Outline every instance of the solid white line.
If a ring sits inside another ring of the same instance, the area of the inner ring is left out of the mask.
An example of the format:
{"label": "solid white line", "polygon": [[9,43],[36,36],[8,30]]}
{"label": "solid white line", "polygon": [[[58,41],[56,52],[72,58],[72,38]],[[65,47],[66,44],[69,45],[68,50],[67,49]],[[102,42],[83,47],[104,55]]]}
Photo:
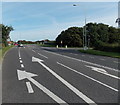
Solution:
{"label": "solid white line", "polygon": [[22,60],[20,60],[20,63],[22,63]]}
{"label": "solid white line", "polygon": [[104,59],[99,59],[102,60],[106,60]]}
{"label": "solid white line", "polygon": [[118,90],[110,86],[99,81],[95,79],[84,74],[73,69],[61,63],[58,62],[56,63],[72,71],[74,71],[74,72],[83,76],[96,82],[104,86],[109,88],[110,89],[114,90],[114,91],[118,92]]}
{"label": "solid white line", "polygon": [[[107,72],[106,71],[94,70],[95,71],[100,73],[111,77],[116,79],[120,79],[120,78],[114,75],[110,74]],[[90,67],[91,69],[92,66],[85,65],[86,67]],[[101,68],[101,70],[102,70],[102,69]]]}
{"label": "solid white line", "polygon": [[28,93],[34,93],[33,89],[30,83],[31,82],[26,82],[27,90],[28,88]]}
{"label": "solid white line", "polygon": [[80,59],[74,58],[64,55],[63,55],[56,53],[44,50],[46,52],[57,55],[67,58],[78,61],[89,64],[95,66],[100,67],[111,70],[116,72],[120,72],[118,69],[116,69],[105,66],[94,63],[86,61]]}
{"label": "solid white line", "polygon": [[25,65],[21,64],[21,68],[24,68],[24,66]]}
{"label": "solid white line", "polygon": [[49,58],[39,53],[37,54],[39,55],[47,59]]}
{"label": "solid white line", "polygon": [[96,103],[84,94],[81,92],[76,88],[70,84],[70,83],[63,79],[63,78],[53,71],[48,67],[41,62],[39,61],[40,64],[48,71],[54,76],[58,79],[65,85],[70,89],[77,95],[81,98],[87,103],[90,105],[91,105],[92,102],[94,105],[98,105]]}
{"label": "solid white line", "polygon": [[34,84],[45,93],[54,100],[61,105],[63,105],[63,102],[65,105],[69,105],[67,103],[56,95],[45,87],[38,82],[32,78],[28,78],[28,80],[29,80]]}

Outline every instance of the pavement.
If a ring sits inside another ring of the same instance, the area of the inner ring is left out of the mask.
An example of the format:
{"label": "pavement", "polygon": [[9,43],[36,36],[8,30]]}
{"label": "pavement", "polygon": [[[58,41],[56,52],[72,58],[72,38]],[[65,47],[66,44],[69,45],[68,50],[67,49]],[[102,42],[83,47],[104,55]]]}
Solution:
{"label": "pavement", "polygon": [[3,61],[2,68],[2,103],[9,105],[15,103],[23,105],[22,103],[30,103],[34,105],[35,103],[39,105],[47,103],[49,104],[72,105],[118,105],[119,101],[119,82],[120,78],[119,76],[120,72],[118,68],[119,63],[117,58],[106,57],[81,53],[76,49],[61,49],[46,47],[41,47],[37,45],[24,45],[24,47],[15,47],[10,49],[6,54]]}

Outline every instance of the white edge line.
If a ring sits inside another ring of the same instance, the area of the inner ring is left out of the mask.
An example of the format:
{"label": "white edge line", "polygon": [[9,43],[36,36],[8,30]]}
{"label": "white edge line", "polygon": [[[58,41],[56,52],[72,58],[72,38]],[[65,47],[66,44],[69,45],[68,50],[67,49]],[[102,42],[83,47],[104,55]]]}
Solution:
{"label": "white edge line", "polygon": [[118,92],[118,90],[110,86],[99,81],[95,79],[84,74],[73,69],[67,66],[62,64],[62,63],[57,62],[57,64],[58,64],[70,70],[75,72],[76,73],[81,75],[92,80],[96,82],[109,88],[117,92]]}
{"label": "white edge line", "polygon": [[28,93],[34,93],[33,89],[30,82],[26,82],[27,90],[28,88]]}

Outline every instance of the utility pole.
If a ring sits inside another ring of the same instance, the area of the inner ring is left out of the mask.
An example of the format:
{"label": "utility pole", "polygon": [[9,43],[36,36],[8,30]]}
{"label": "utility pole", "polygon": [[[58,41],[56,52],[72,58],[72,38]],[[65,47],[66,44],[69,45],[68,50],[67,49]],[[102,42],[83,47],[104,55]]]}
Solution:
{"label": "utility pole", "polygon": [[116,23],[118,23],[118,28],[120,28],[120,0],[118,3],[118,20],[117,18]]}

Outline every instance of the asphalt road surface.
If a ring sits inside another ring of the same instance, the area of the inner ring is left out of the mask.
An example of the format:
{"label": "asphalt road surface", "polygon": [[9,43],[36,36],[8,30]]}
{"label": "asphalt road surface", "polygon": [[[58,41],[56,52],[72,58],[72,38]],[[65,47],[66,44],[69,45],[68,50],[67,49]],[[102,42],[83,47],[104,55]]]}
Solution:
{"label": "asphalt road surface", "polygon": [[10,103],[34,103],[43,104],[47,103],[64,105],[76,105],[74,104],[81,105],[117,105],[119,102],[119,79],[120,81],[118,66],[119,63],[117,58],[106,57],[102,56],[98,56],[87,54],[85,54],[81,53],[74,49],[61,49],[42,47],[35,45],[24,45],[24,47],[15,47],[9,50],[6,54],[3,61],[2,68],[2,103],[8,103],[8,105],[10,105]]}

